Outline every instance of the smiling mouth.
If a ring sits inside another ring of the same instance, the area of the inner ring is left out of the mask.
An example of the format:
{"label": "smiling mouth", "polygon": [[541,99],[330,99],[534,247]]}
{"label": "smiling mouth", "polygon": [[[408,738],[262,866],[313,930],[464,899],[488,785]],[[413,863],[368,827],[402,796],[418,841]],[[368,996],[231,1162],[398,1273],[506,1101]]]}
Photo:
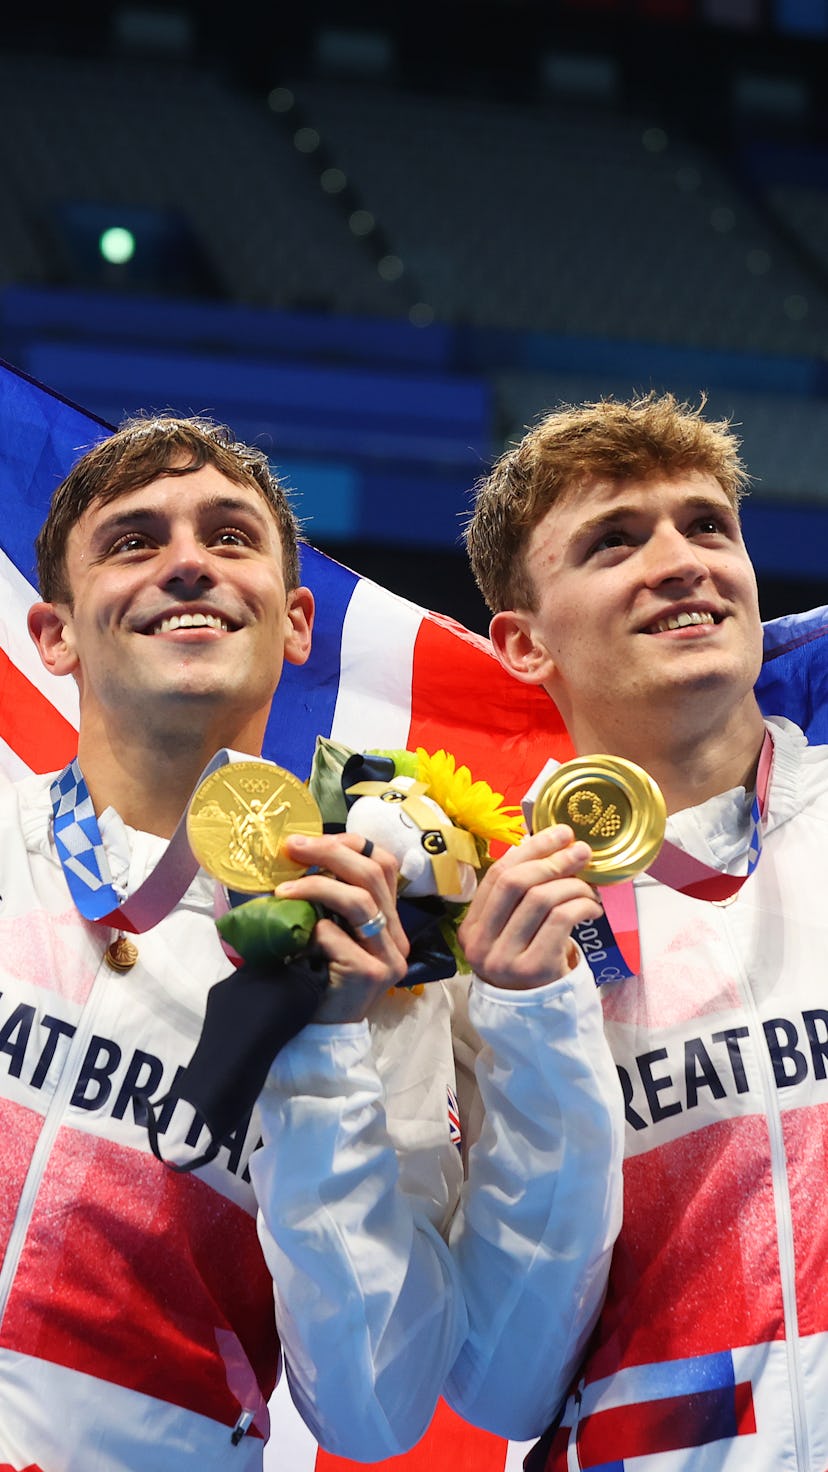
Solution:
{"label": "smiling mouth", "polygon": [[653,624],[644,631],[648,634],[656,634],[675,630],[695,625],[717,625],[721,620],[708,611],[694,611],[692,612],[683,612],[675,616],[661,620]]}
{"label": "smiling mouth", "polygon": [[201,628],[209,628],[221,632],[231,632],[230,625],[218,615],[201,613],[186,613],[179,615],[173,615],[162,619],[148,627],[144,632],[149,635],[164,634],[174,632],[180,629]]}

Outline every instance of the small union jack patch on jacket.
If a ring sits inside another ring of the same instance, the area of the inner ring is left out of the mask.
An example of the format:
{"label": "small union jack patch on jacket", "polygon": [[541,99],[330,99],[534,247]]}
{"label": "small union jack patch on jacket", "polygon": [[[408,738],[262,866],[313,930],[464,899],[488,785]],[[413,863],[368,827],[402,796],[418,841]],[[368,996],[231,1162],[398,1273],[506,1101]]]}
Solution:
{"label": "small union jack patch on jacket", "polygon": [[460,1150],[462,1149],[462,1134],[458,1101],[456,1095],[450,1086],[447,1087],[449,1133],[451,1142]]}

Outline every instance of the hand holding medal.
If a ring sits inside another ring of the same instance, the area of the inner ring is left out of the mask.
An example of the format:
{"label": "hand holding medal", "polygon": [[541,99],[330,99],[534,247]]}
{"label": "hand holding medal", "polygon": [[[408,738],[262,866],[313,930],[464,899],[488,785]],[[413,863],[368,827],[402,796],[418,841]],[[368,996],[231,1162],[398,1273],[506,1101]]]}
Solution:
{"label": "hand holding medal", "polygon": [[244,893],[260,893],[274,889],[283,881],[305,871],[285,854],[285,840],[292,834],[320,835],[323,829],[321,812],[306,786],[287,770],[263,760],[235,761],[206,776],[192,796],[187,816],[187,834],[192,850],[202,867],[232,890]]}
{"label": "hand holding medal", "polygon": [[599,886],[619,883],[648,868],[658,855],[664,839],[666,824],[666,806],[660,789],[652,777],[633,762],[613,756],[600,754],[571,760],[561,765],[543,785],[534,800],[531,818],[532,832],[556,824],[565,824],[572,828],[576,838],[588,842],[593,852],[592,860],[580,876]]}
{"label": "hand holding medal", "polygon": [[601,888],[604,916],[592,927],[577,926],[575,934],[600,985],[640,973],[641,959],[633,876],[645,870],[655,879],[693,898],[715,903],[728,903],[755,871],[762,851],[762,829],[773,754],[772,737],[766,733],[759,758],[745,873],[719,872],[666,839],[666,806],[658,785],[643,769],[625,759],[604,754],[578,758],[558,766],[546,780],[542,771],[523,803],[533,832],[555,823],[565,823],[592,846],[593,857],[581,876]]}
{"label": "hand holding medal", "polygon": [[306,950],[318,915],[315,907],[305,901],[282,900],[277,904],[267,892],[306,871],[286,854],[285,843],[292,834],[319,835],[323,832],[322,814],[310,792],[292,773],[267,761],[252,760],[232,762],[205,777],[192,797],[187,814],[187,837],[193,853],[203,868],[232,891],[259,896],[216,919],[221,936],[246,960],[259,965],[285,960]]}

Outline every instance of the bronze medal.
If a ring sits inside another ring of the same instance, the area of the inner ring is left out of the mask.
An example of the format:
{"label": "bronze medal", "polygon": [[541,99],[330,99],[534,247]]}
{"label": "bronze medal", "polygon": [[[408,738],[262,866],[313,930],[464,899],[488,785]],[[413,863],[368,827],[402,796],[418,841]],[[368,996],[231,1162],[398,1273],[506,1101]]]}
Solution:
{"label": "bronze medal", "polygon": [[110,943],[105,952],[105,960],[112,969],[119,971],[126,971],[132,968],[139,956],[138,946],[123,933],[119,933]]}
{"label": "bronze medal", "polygon": [[309,791],[291,772],[266,761],[252,760],[228,763],[205,778],[192,797],[187,816],[187,835],[193,853],[203,868],[233,890],[248,893],[270,892],[280,883],[304,872],[304,867],[290,860],[283,852],[284,841],[292,832],[318,836],[323,832],[321,813]]}
{"label": "bronze medal", "polygon": [[543,786],[534,803],[532,815],[532,832],[559,823],[571,826],[577,839],[585,839],[592,848],[594,857],[580,876],[599,886],[620,882],[649,867],[657,856],[664,839],[666,824],[666,806],[660,788],[642,768],[625,759],[601,754],[571,760],[561,765]]}

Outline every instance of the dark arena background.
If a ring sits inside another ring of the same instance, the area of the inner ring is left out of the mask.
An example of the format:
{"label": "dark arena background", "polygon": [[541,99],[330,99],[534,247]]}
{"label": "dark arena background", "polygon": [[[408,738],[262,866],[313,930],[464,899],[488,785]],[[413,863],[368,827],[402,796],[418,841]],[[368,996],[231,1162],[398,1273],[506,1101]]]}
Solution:
{"label": "dark arena background", "polygon": [[579,0],[358,4],[85,4],[81,7],[40,5],[5,15],[0,43],[0,356],[111,423],[140,407],[211,412],[263,446],[294,490],[312,542],[396,591],[484,631],[487,620],[457,540],[473,482],[498,452],[543,410],[559,402],[665,387],[737,422],[755,485],[744,515],[766,618],[828,602],[828,0]]}

